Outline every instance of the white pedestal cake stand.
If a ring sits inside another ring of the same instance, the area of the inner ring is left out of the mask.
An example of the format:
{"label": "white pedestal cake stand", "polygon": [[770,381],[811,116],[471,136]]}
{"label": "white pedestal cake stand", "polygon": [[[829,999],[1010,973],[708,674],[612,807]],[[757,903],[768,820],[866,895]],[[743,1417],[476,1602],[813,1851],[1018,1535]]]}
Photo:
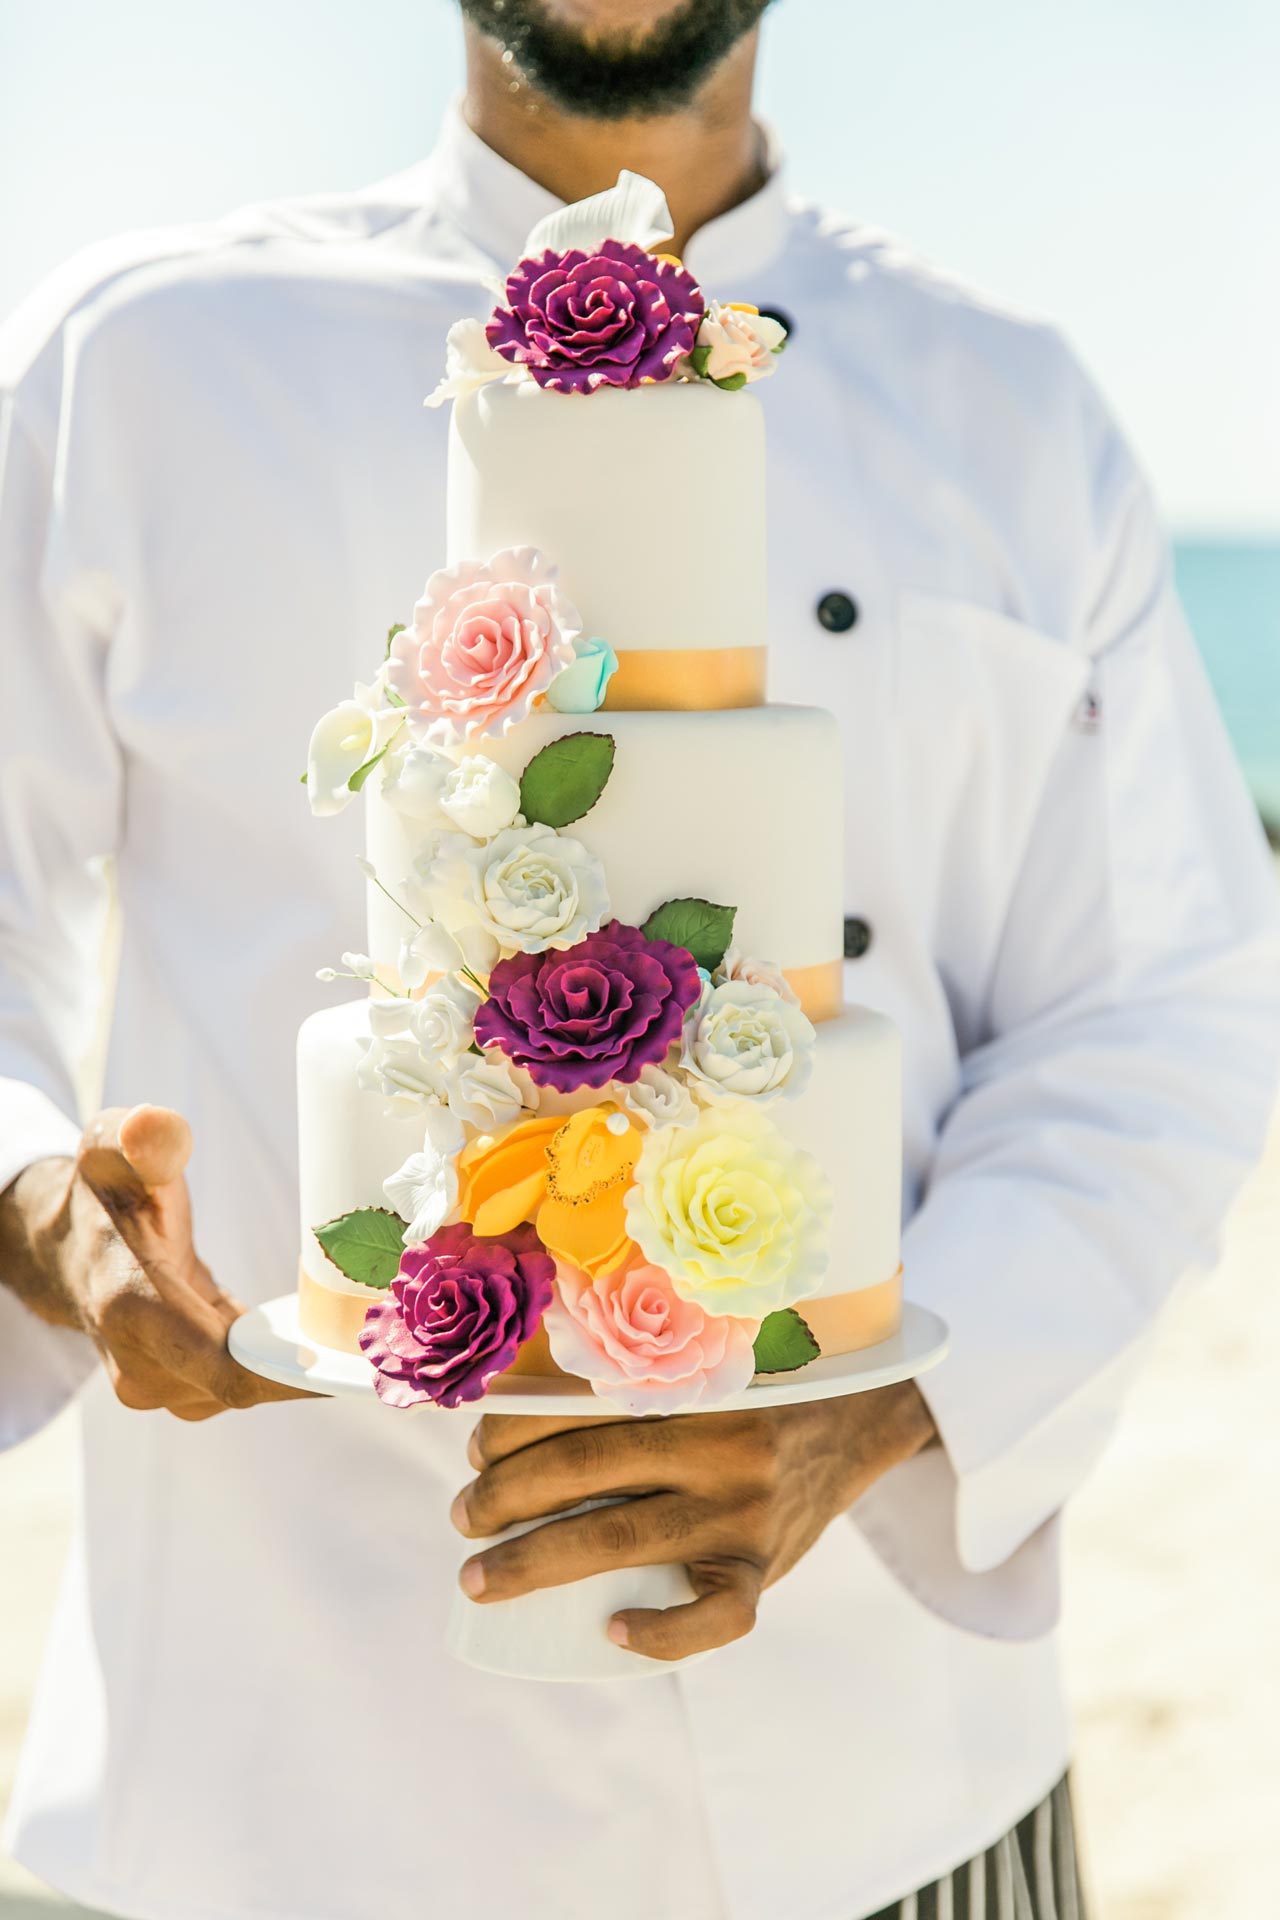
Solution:
{"label": "white pedestal cake stand", "polygon": [[[605,1632],[611,1615],[625,1607],[670,1607],[694,1597],[683,1566],[624,1567],[506,1601],[475,1603],[458,1590],[446,1638],[449,1651],[465,1663],[490,1672],[531,1680],[603,1680],[670,1673],[678,1663],[656,1661],[615,1646]],[[762,1409],[874,1390],[920,1375],[945,1357],[948,1339],[945,1323],[929,1310],[906,1303],[899,1332],[881,1343],[850,1354],[819,1358],[794,1375],[759,1376],[747,1389],[718,1403],[714,1411]],[[373,1372],[364,1356],[322,1347],[300,1332],[297,1293],[279,1297],[245,1313],[230,1329],[229,1350],[241,1365],[275,1382],[329,1396],[373,1397]],[[551,1377],[518,1376],[493,1380],[483,1400],[455,1410],[427,1408],[425,1417],[476,1420],[483,1412],[575,1418],[620,1417],[593,1395],[587,1383]],[[461,1541],[460,1561],[494,1541]],[[508,1529],[499,1539],[511,1538],[541,1521]]]}

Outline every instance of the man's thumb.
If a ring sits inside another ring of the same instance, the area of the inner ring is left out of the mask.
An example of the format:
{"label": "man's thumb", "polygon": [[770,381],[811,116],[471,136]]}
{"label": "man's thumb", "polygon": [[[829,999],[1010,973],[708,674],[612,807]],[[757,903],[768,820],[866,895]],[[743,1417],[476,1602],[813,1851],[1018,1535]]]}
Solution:
{"label": "man's thumb", "polygon": [[[85,1129],[78,1157],[78,1171],[132,1245],[137,1237],[188,1236],[191,1227],[182,1176],[193,1146],[190,1127],[183,1117],[171,1109],[143,1104],[131,1109],[108,1109],[98,1115]],[[135,1244],[134,1251],[145,1257],[152,1248]]]}

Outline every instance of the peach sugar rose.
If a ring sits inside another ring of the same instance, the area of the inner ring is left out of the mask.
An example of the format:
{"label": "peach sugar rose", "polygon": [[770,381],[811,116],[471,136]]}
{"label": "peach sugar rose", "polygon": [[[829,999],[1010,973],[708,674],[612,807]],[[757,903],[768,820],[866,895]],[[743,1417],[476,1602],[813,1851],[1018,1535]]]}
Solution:
{"label": "peach sugar rose", "polygon": [[557,1262],[556,1295],[543,1314],[553,1359],[564,1371],[589,1380],[596,1395],[627,1414],[676,1414],[715,1403],[746,1388],[753,1376],[756,1320],[710,1314],[676,1294],[666,1273],[637,1256],[613,1273],[593,1278]]}
{"label": "peach sugar rose", "polygon": [[413,736],[432,745],[450,746],[485,735],[504,733],[525,718],[559,673],[576,662],[575,640],[581,631],[581,617],[557,586],[557,569],[534,547],[503,550],[486,563],[468,561],[432,574],[414,611],[413,624],[394,636],[385,671],[387,685],[403,700]]}

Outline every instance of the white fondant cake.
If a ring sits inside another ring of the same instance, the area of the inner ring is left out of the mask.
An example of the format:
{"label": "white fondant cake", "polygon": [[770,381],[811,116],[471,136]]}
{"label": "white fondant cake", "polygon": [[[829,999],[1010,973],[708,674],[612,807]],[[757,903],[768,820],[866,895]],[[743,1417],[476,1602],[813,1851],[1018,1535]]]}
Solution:
{"label": "white fondant cake", "polygon": [[[791,970],[837,963],[842,953],[842,759],[838,725],[829,713],[816,709],[763,706],[722,712],[631,712],[592,716],[537,713],[512,733],[485,741],[485,754],[515,773],[548,740],[585,729],[607,731],[618,744],[614,770],[596,806],[570,830],[604,862],[615,916],[638,925],[662,899],[684,895],[736,902],[735,945]],[[367,854],[379,874],[407,875],[424,836],[419,825],[384,801],[377,770],[366,785]],[[372,884],[369,901],[369,952],[380,967],[394,971],[406,924],[403,912]]]}
{"label": "white fondant cake", "polygon": [[588,634],[604,635],[616,651],[762,647],[766,644],[764,434],[760,408],[749,394],[729,405],[713,387],[661,386],[599,392],[578,403],[536,386],[495,384],[456,400],[450,432],[447,551],[449,564],[527,543],[554,557]]}
{"label": "white fondant cake", "polygon": [[[717,1403],[752,1377],[883,1340],[900,1319],[901,1066],[897,1031],[881,1015],[842,1006],[842,742],[827,712],[765,705],[765,468],[762,414],[745,386],[770,371],[783,339],[775,322],[708,301],[680,265],[613,231],[590,253],[580,209],[569,209],[563,249],[543,229],[485,330],[464,322],[450,335],[448,508],[447,555],[372,681],[316,725],[307,770],[313,809],[333,813],[359,790],[367,810],[368,952],[343,958],[371,995],[313,1016],[299,1034],[302,1326],[313,1340],[365,1348],[389,1403],[474,1401],[503,1369],[576,1373],[624,1412],[677,1412]],[[636,218],[635,186],[618,201],[620,220]]]}
{"label": "white fondant cake", "polygon": [[[830,1266],[820,1294],[830,1296],[877,1286],[895,1274],[899,1259],[900,1209],[901,1062],[898,1030],[883,1015],[850,1007],[820,1026],[812,1078],[802,1098],[778,1103],[773,1116],[782,1132],[832,1170],[834,1195]],[[368,1301],[368,1289],[347,1280],[323,1254],[312,1227],[356,1208],[385,1206],[382,1180],[421,1145],[422,1125],[416,1115],[388,1117],[355,1077],[369,1037],[369,1000],[360,998],[310,1016],[299,1031],[298,1072],[303,1267],[315,1283]]]}

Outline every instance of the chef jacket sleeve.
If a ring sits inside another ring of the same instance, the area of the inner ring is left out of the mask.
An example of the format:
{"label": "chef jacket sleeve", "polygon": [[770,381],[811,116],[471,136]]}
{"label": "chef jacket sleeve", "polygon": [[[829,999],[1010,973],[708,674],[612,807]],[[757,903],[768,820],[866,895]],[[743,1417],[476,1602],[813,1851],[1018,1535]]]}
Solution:
{"label": "chef jacket sleeve", "polygon": [[[80,565],[70,548],[58,443],[64,396],[60,338],[30,339],[38,300],[19,310],[0,335],[0,1191],[37,1158],[74,1154],[80,1134],[77,1083],[94,1042],[102,1002],[109,887],[104,864],[116,845],[121,807],[121,758],[109,724],[105,690],[108,644],[118,611],[112,582]],[[14,1443],[39,1427],[64,1404],[95,1363],[95,1350],[85,1335],[44,1325],[4,1284],[0,1274],[0,1445]]]}
{"label": "chef jacket sleeve", "polygon": [[937,1310],[951,1327],[950,1355],[919,1382],[943,1443],[887,1477],[853,1511],[867,1535],[916,1594],[963,1625],[1000,1634],[1002,1617],[1048,1628],[1056,1611],[1056,1553],[1046,1550],[1053,1519],[1105,1447],[1158,1309],[1181,1277],[1212,1262],[1226,1209],[1261,1152],[1275,1098],[1280,1047],[1280,948],[1275,880],[1261,831],[1171,584],[1169,559],[1147,491],[1115,436],[1098,479],[1099,539],[1089,572],[1079,642],[1091,658],[1091,696],[1060,741],[1003,920],[980,1039],[963,1061],[960,1091],[942,1125],[922,1204],[904,1233],[903,1256],[907,1296]]}

